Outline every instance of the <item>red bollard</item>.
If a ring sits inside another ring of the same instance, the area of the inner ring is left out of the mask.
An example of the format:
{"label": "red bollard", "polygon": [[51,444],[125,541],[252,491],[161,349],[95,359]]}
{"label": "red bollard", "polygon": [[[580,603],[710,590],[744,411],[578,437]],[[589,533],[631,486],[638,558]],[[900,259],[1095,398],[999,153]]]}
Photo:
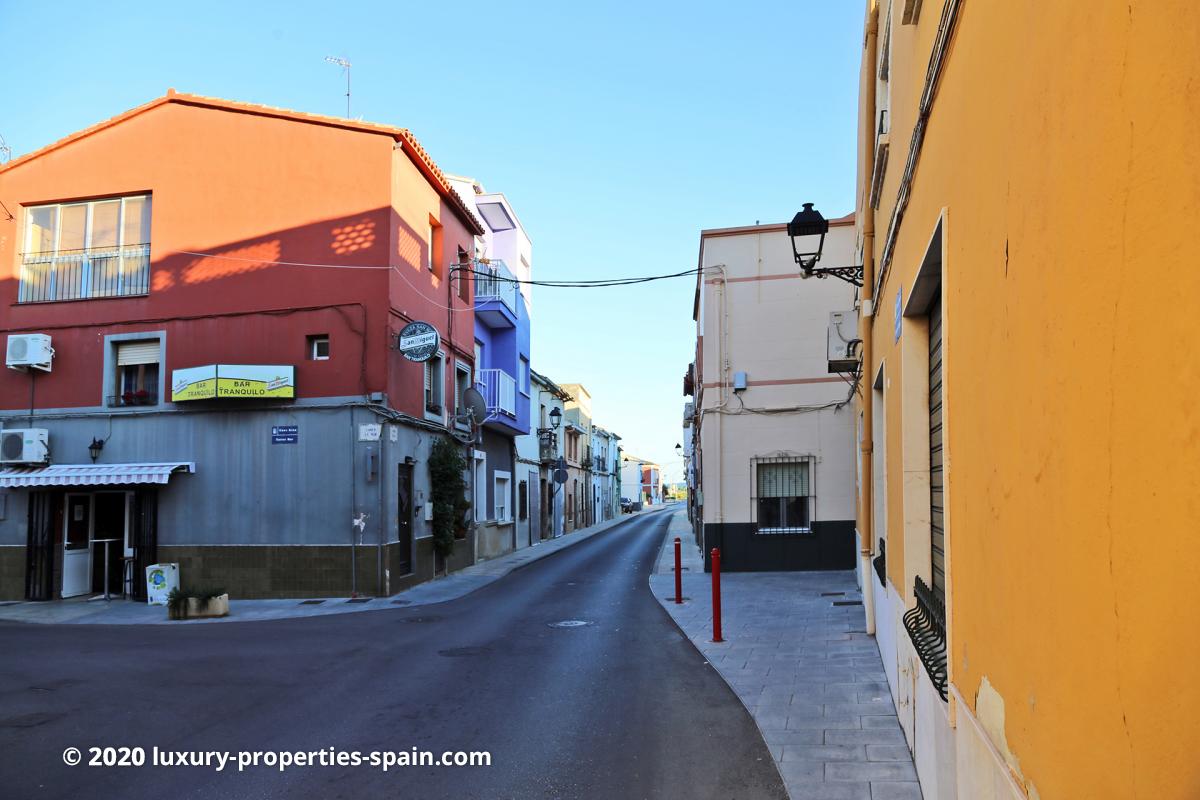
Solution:
{"label": "red bollard", "polygon": [[713,548],[711,552],[712,570],[712,595],[713,617],[713,642],[719,643],[724,641],[722,637],[721,614],[720,573],[720,552],[718,548]]}
{"label": "red bollard", "polygon": [[675,604],[682,604],[681,558],[681,537],[676,537],[674,541],[675,571]]}

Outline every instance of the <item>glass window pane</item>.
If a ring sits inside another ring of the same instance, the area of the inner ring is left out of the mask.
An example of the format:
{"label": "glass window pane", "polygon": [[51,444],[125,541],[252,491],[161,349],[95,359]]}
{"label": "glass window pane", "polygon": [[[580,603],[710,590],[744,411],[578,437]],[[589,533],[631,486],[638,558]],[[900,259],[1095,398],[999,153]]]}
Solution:
{"label": "glass window pane", "polygon": [[761,528],[775,528],[782,527],[782,522],[780,513],[781,507],[779,498],[760,498],[758,501],[758,526]]}
{"label": "glass window pane", "polygon": [[151,199],[147,196],[125,198],[125,204],[123,224],[123,244],[127,246],[134,244],[144,244],[150,242],[150,227]]}
{"label": "glass window pane", "polygon": [[59,251],[76,250],[81,250],[85,248],[85,240],[87,209],[86,203],[61,207],[60,218],[60,226]]}
{"label": "glass window pane", "polygon": [[57,208],[53,206],[30,208],[28,216],[29,222],[28,253],[42,253],[54,251],[55,245],[55,221]]}
{"label": "glass window pane", "polygon": [[120,209],[120,200],[96,202],[93,206],[92,226],[90,247],[96,248],[115,247],[118,243],[118,224]]}
{"label": "glass window pane", "polygon": [[784,513],[783,526],[791,528],[809,528],[808,509],[809,505],[807,497],[794,497],[781,500],[784,506]]}

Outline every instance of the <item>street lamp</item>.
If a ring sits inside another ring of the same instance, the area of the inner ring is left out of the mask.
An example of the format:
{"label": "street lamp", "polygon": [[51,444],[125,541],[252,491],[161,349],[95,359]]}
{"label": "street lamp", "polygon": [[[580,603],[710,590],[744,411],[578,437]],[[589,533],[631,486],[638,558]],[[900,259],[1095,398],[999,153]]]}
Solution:
{"label": "street lamp", "polygon": [[804,203],[802,209],[787,226],[787,232],[791,240],[795,262],[801,267],[801,277],[806,278],[812,277],[823,278],[832,276],[857,286],[862,286],[862,265],[845,267],[817,268],[816,265],[821,257],[825,238],[829,228],[829,223],[820,212],[815,209],[813,203]]}
{"label": "street lamp", "polygon": [[555,406],[549,413],[552,429],[557,431],[561,425],[562,413],[561,409]]}

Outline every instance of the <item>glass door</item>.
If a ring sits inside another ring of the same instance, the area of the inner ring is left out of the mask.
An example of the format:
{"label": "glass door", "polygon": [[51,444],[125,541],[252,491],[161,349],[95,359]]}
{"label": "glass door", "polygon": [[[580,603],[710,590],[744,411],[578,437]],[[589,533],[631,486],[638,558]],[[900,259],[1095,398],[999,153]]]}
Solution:
{"label": "glass door", "polygon": [[65,500],[66,505],[64,523],[64,547],[62,573],[62,597],[66,598],[85,594],[90,590],[91,580],[91,558],[90,547],[92,516],[92,496],[88,494],[67,494]]}

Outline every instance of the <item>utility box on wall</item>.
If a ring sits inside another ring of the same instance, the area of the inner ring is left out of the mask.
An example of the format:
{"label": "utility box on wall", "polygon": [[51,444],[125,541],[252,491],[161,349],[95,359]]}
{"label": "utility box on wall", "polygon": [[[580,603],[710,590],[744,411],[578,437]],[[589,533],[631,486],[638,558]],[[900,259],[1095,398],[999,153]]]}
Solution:
{"label": "utility box on wall", "polygon": [[857,329],[857,314],[854,310],[830,313],[827,337],[827,349],[828,371],[832,373],[852,372],[858,367],[858,351],[861,344]]}

